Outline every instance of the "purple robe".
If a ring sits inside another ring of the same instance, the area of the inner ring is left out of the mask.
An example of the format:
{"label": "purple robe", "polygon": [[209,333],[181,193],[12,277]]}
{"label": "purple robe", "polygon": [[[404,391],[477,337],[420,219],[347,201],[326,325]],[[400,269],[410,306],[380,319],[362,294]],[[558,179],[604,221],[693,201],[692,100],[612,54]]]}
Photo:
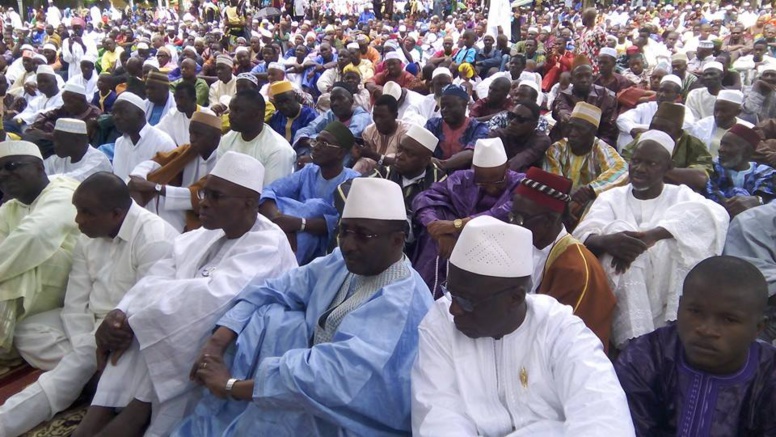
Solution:
{"label": "purple robe", "polygon": [[615,364],[615,369],[627,397],[637,436],[710,436],[776,436],[776,348],[763,342],[755,342],[750,346],[748,360],[742,369],[732,375],[713,375],[695,370],[686,363],[682,346],[675,323],[631,341]]}
{"label": "purple robe", "polygon": [[506,174],[506,187],[498,197],[489,196],[474,183],[474,170],[462,170],[449,175],[446,180],[433,184],[429,189],[418,194],[413,201],[412,208],[415,212],[414,221],[422,228],[414,253],[410,254],[413,266],[425,281],[436,297],[440,297],[439,285],[446,281],[447,260],[438,258],[438,248],[436,243],[425,230],[429,223],[439,220],[451,220],[488,215],[507,222],[511,208],[511,200],[513,192],[525,174],[508,170]]}

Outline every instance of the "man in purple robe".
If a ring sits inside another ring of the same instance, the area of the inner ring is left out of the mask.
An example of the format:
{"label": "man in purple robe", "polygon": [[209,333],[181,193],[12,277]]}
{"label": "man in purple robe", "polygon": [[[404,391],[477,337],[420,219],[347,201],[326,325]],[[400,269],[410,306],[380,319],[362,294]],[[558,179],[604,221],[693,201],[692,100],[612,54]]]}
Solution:
{"label": "man in purple robe", "polygon": [[728,256],[716,256],[700,262],[686,277],[678,311],[677,322],[631,341],[614,366],[627,397],[637,436],[773,436],[776,432],[776,348],[755,338],[764,325],[764,312],[768,297],[767,281],[756,267],[742,259]]}
{"label": "man in purple robe", "polygon": [[471,219],[483,215],[489,215],[506,222],[511,209],[511,194],[525,175],[509,170],[504,146],[500,138],[489,138],[477,140],[472,160],[473,169],[458,171],[452,174],[444,181],[436,183],[429,189],[417,195],[413,201],[414,221],[422,228],[414,253],[410,254],[413,266],[420,274],[436,297],[442,296],[440,286],[446,279],[447,261],[462,229]]}

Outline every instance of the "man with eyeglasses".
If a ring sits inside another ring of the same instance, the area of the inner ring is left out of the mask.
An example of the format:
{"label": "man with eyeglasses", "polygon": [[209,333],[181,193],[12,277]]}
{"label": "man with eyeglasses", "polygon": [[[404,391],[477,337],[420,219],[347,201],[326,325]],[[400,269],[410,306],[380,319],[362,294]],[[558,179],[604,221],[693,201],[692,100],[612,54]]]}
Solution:
{"label": "man with eyeglasses", "polygon": [[597,335],[606,351],[608,350],[613,311],[616,301],[604,272],[598,260],[585,246],[566,231],[563,220],[570,197],[572,182],[567,178],[532,167],[526,172],[526,176],[514,192],[510,222],[532,231],[534,269],[532,273],[533,285],[531,293],[546,294],[571,307],[574,314],[582,319],[588,328]]}
{"label": "man with eyeglasses", "polygon": [[0,189],[5,201],[0,208],[0,312],[0,373],[4,373],[12,366],[20,363],[20,356],[37,368],[50,368],[53,364],[41,358],[35,341],[26,344],[16,331],[17,326],[35,315],[61,306],[71,267],[73,249],[80,234],[75,222],[76,211],[72,204],[72,196],[78,184],[74,179],[47,176],[39,148],[35,144],[25,141],[0,141]]}
{"label": "man with eyeglasses", "polygon": [[174,240],[171,255],[155,264],[144,278],[128,291],[115,309],[109,312],[96,330],[97,362],[102,374],[91,406],[74,436],[94,436],[102,431],[108,435],[143,435],[168,435],[174,425],[184,417],[196,401],[199,392],[188,377],[189,368],[216,321],[228,310],[241,290],[253,279],[259,280],[279,276],[298,265],[284,235],[272,222],[258,214],[258,203],[262,187],[264,167],[255,159],[240,153],[228,152],[219,159],[199,193],[202,228],[181,235]]}
{"label": "man with eyeglasses", "polygon": [[428,190],[417,195],[412,205],[415,215],[414,219],[421,227],[416,255],[413,258],[413,265],[433,291],[436,297],[440,297],[440,284],[444,282],[447,270],[446,265],[460,232],[472,218],[482,215],[489,215],[506,222],[511,208],[511,194],[524,175],[510,170],[502,141],[498,138],[479,139],[473,151],[472,163],[473,169],[454,172],[444,181],[434,184]]}
{"label": "man with eyeglasses", "polygon": [[541,166],[545,153],[552,143],[545,131],[537,130],[540,120],[540,107],[531,100],[520,100],[514,108],[506,113],[507,126],[501,128],[493,129],[490,133],[490,137],[496,137],[501,139],[504,145],[508,160],[508,165],[511,170],[522,172],[533,166]]}
{"label": "man with eyeglasses", "polygon": [[463,230],[450,259],[450,270],[444,296],[437,301],[419,326],[418,356],[412,371],[412,414],[413,436],[467,435],[604,435],[633,436],[634,432],[626,397],[599,340],[568,307],[545,295],[530,293],[534,268],[531,254],[533,249],[531,232],[523,227],[508,224],[491,217],[483,216],[472,219]]}
{"label": "man with eyeglasses", "polygon": [[355,142],[353,135],[346,125],[338,121],[332,121],[312,142],[312,163],[307,164],[300,170],[267,186],[261,196],[260,212],[280,227],[287,235],[300,265],[305,265],[317,257],[325,255],[340,216],[334,206],[334,194],[340,184],[346,181],[360,176],[359,172],[343,166],[344,157],[349,154]]}
{"label": "man with eyeglasses", "polygon": [[[410,433],[410,371],[417,352],[418,325],[432,304],[430,293],[403,253],[407,224],[401,187],[394,182],[378,178],[358,178],[353,181],[339,228],[339,250],[275,279],[255,281],[245,289],[236,305],[223,317],[191,368],[191,376],[209,391],[191,416],[182,423],[172,436],[261,436],[284,435],[326,436],[339,435],[397,435]],[[223,356],[229,347],[236,351],[231,364]]]}

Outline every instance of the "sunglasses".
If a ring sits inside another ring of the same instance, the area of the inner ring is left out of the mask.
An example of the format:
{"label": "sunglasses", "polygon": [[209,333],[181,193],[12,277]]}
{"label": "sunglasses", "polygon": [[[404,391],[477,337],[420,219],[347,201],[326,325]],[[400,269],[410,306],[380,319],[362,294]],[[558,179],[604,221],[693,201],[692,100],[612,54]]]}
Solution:
{"label": "sunglasses", "polygon": [[514,287],[510,287],[495,293],[488,297],[477,302],[473,302],[469,300],[452,294],[447,287],[447,283],[442,283],[440,287],[444,295],[456,303],[464,312],[469,313],[473,312],[477,307],[487,302],[492,300],[501,295],[514,290]]}
{"label": "sunglasses", "polygon": [[524,123],[533,122],[535,119],[532,117],[524,117],[520,115],[518,115],[512,112],[507,112],[507,118],[510,122],[514,121],[518,123]]}
{"label": "sunglasses", "polygon": [[216,191],[212,191],[207,189],[201,189],[197,192],[197,196],[200,201],[207,199],[213,202],[217,202],[221,199],[232,198],[251,198],[255,196],[247,196],[227,195]]}
{"label": "sunglasses", "polygon": [[512,213],[510,212],[508,216],[508,222],[515,225],[519,226],[523,226],[524,224],[536,219],[546,216],[546,214],[540,214],[528,217],[523,216],[522,214],[516,213]]}
{"label": "sunglasses", "polygon": [[506,182],[507,177],[506,173],[502,179],[497,181],[493,181],[475,182],[475,183],[478,187],[482,187],[494,185],[500,185]]}
{"label": "sunglasses", "polygon": [[5,163],[1,168],[7,172],[14,172],[23,166],[32,164],[31,162],[15,161]]}

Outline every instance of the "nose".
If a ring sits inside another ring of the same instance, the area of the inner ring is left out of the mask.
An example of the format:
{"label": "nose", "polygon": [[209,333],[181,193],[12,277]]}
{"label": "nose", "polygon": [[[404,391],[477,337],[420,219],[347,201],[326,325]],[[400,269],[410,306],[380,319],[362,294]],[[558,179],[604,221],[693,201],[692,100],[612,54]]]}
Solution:
{"label": "nose", "polygon": [[339,234],[339,244],[340,250],[344,253],[350,253],[356,250],[357,246],[353,238],[348,234]]}
{"label": "nose", "polygon": [[715,338],[719,337],[719,325],[708,318],[705,318],[697,325],[695,330],[698,335],[704,337],[710,337]]}
{"label": "nose", "polygon": [[453,299],[450,305],[449,309],[449,313],[455,317],[459,317],[464,315],[465,313],[458,303]]}

